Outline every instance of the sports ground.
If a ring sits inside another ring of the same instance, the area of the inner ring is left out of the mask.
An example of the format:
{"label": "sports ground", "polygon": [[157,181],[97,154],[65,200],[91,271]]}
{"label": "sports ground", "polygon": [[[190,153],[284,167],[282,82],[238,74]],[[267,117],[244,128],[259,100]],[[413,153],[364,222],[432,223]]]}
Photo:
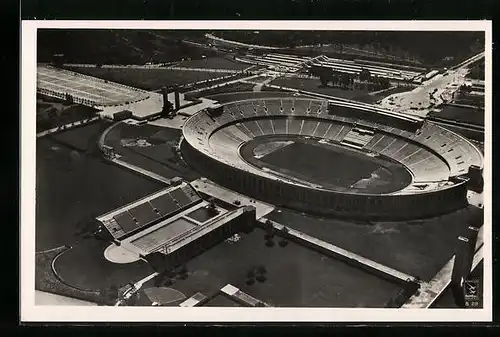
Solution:
{"label": "sports ground", "polygon": [[243,155],[256,165],[277,171],[288,176],[297,178],[303,181],[307,181],[323,187],[335,190],[351,190],[354,186],[367,193],[383,193],[392,192],[403,188],[411,182],[411,175],[400,165],[387,159],[370,157],[365,154],[331,144],[323,144],[307,139],[295,138],[293,143],[267,154],[260,159],[252,158],[245,153],[251,150],[258,142],[249,142],[246,150],[246,146],[241,149]]}

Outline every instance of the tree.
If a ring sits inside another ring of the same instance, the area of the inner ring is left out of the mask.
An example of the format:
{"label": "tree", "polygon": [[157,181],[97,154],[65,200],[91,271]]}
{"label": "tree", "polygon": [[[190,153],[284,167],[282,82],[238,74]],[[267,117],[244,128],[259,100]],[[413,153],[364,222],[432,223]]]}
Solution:
{"label": "tree", "polygon": [[288,241],[285,239],[281,239],[278,244],[279,244],[280,247],[284,247],[288,245]]}
{"label": "tree", "polygon": [[247,278],[250,279],[255,277],[255,273],[253,269],[252,269],[248,271],[246,275]]}
{"label": "tree", "polygon": [[108,287],[100,290],[100,295],[105,306],[106,305],[114,305],[118,299],[119,295],[118,290],[118,286],[114,284],[113,284]]}
{"label": "tree", "polygon": [[267,271],[265,267],[266,266],[260,265],[255,268],[257,269],[255,269],[257,274],[263,275],[267,273]]}
{"label": "tree", "polygon": [[68,104],[72,104],[74,100],[72,95],[68,93],[65,94],[65,99]]}
{"label": "tree", "polygon": [[263,275],[258,275],[254,278],[260,283],[262,283],[266,281],[268,279]]}
{"label": "tree", "polygon": [[359,75],[359,79],[362,81],[370,81],[371,79],[371,74],[369,70],[365,68],[362,68],[360,73]]}
{"label": "tree", "polygon": [[328,82],[330,79],[328,75],[327,76],[326,72],[321,72],[319,76],[320,76],[320,81],[322,86],[326,87],[328,83]]}
{"label": "tree", "polygon": [[264,244],[268,247],[273,247],[275,244],[273,240],[272,239],[268,239],[267,241],[266,239],[266,244]]}

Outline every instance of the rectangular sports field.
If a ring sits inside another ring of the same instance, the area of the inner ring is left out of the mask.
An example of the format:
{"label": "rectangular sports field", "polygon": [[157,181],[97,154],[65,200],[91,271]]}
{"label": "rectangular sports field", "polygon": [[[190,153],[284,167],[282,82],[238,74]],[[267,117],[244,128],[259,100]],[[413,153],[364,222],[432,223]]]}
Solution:
{"label": "rectangular sports field", "polygon": [[102,68],[76,67],[71,70],[88,75],[146,90],[154,90],[162,88],[164,86],[177,85],[181,85],[225,76],[229,75],[227,73],[181,70],[173,70],[162,68],[154,68],[150,69],[140,68]]}
{"label": "rectangular sports field", "polygon": [[377,163],[362,158],[360,154],[344,151],[336,147],[331,149],[324,147],[300,142],[296,142],[287,146],[281,148],[261,158],[260,160],[267,163],[290,172],[295,176],[299,177],[304,177],[304,180],[321,184],[328,182],[340,187],[347,188],[364,177],[368,176],[380,167]]}

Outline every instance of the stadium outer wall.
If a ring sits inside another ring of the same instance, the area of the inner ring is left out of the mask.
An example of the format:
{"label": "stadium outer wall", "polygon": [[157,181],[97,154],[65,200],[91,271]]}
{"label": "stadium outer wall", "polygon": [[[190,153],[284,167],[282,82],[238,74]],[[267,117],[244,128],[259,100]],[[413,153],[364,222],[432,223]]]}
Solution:
{"label": "stadium outer wall", "polygon": [[347,218],[369,220],[406,220],[432,217],[458,210],[467,206],[467,188],[466,181],[441,189],[422,193],[391,195],[374,195],[352,194],[333,191],[319,190],[286,183],[271,179],[238,169],[220,162],[202,153],[183,139],[181,146],[184,160],[192,167],[208,178],[219,184],[248,196],[280,206],[320,215]]}

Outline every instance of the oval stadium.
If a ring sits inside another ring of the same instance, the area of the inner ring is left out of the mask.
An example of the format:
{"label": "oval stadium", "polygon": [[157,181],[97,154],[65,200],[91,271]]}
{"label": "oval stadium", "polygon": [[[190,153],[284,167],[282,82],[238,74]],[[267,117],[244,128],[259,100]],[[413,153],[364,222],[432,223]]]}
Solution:
{"label": "oval stadium", "polygon": [[482,168],[483,158],[479,150],[464,138],[436,124],[413,117],[392,114],[372,106],[340,100],[332,101],[296,97],[290,98],[272,98],[238,100],[205,110],[188,119],[183,128],[182,155],[187,162],[208,177],[228,187],[277,204],[307,212],[339,216],[379,219],[396,219],[428,217],[452,211],[464,207],[467,202],[466,174],[472,165]]}

